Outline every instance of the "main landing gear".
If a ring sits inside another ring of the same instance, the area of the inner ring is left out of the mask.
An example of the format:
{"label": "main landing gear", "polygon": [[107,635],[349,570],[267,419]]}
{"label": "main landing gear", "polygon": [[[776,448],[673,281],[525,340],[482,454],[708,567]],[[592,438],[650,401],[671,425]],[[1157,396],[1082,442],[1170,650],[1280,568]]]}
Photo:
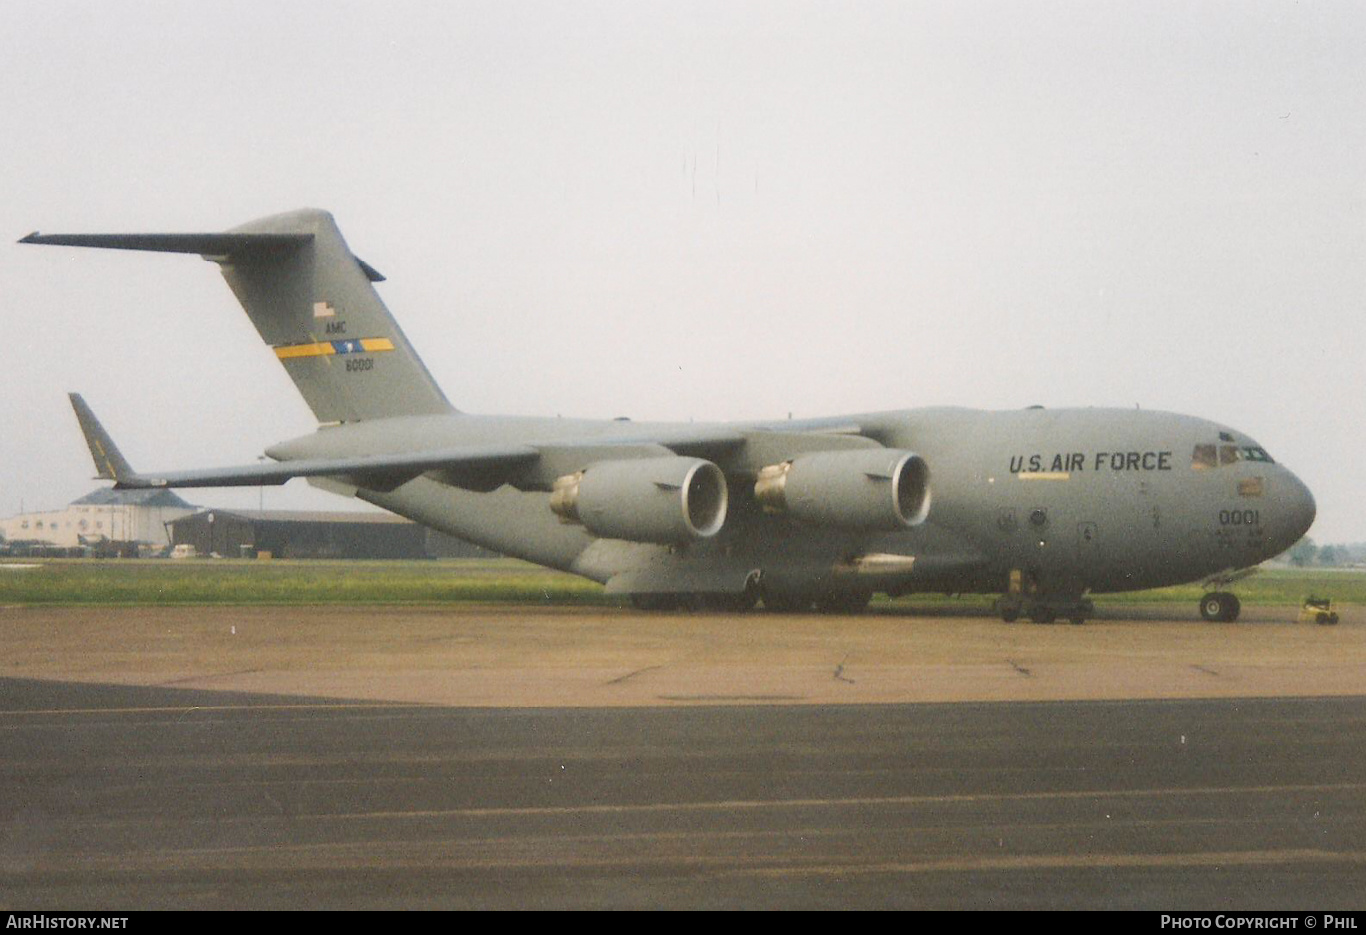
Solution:
{"label": "main landing gear", "polygon": [[762,592],[764,610],[776,613],[808,613],[814,608],[816,612],[828,615],[854,615],[862,613],[871,602],[872,591],[857,590],[845,591],[833,590],[814,595],[776,591],[765,588]]}
{"label": "main landing gear", "polygon": [[1037,598],[1023,598],[1017,595],[1006,595],[997,603],[1001,618],[1005,623],[1014,623],[1024,615],[1035,623],[1044,624],[1054,623],[1060,618],[1066,619],[1075,625],[1083,624],[1094,611],[1094,603],[1085,598],[1073,601],[1061,600],[1045,600]]}
{"label": "main landing gear", "polygon": [[749,586],[744,592],[731,594],[689,593],[635,593],[630,595],[631,604],[638,610],[654,612],[709,612],[742,613],[753,610],[761,597],[766,611],[779,613],[810,613],[813,608],[819,613],[831,615],[846,615],[859,614],[867,608],[872,596],[871,591],[831,591],[818,594],[778,592]]}
{"label": "main landing gear", "polygon": [[1233,593],[1216,591],[1205,594],[1200,601],[1199,608],[1201,616],[1204,620],[1214,622],[1231,622],[1237,620],[1241,607],[1239,599]]}
{"label": "main landing gear", "polygon": [[744,592],[723,594],[701,593],[634,593],[629,596],[633,607],[639,610],[653,612],[713,612],[744,613],[754,609],[759,599],[758,590],[748,589]]}

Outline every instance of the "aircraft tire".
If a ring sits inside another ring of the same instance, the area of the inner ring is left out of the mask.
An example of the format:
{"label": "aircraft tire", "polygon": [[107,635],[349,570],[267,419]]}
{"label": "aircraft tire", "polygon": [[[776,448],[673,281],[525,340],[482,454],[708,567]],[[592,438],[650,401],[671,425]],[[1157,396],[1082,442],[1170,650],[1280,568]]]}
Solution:
{"label": "aircraft tire", "polygon": [[1040,606],[1033,609],[1030,616],[1033,621],[1038,624],[1053,624],[1056,620],[1056,613],[1052,607]]}
{"label": "aircraft tire", "polygon": [[855,614],[863,612],[867,608],[872,596],[871,592],[860,592],[844,592],[825,595],[817,600],[815,604],[817,611],[824,614]]}
{"label": "aircraft tire", "polygon": [[737,594],[702,594],[692,595],[691,605],[699,610],[728,613],[744,613],[753,610],[757,605],[759,598],[758,592],[752,588]]}
{"label": "aircraft tire", "polygon": [[648,612],[663,612],[674,611],[686,608],[685,597],[682,595],[666,593],[632,593],[630,597],[630,602],[635,609]]}
{"label": "aircraft tire", "polygon": [[1199,606],[1202,618],[1211,622],[1232,622],[1238,618],[1241,608],[1240,602],[1236,596],[1227,592],[1211,592],[1202,598]]}
{"label": "aircraft tire", "polygon": [[811,598],[798,595],[765,592],[762,597],[764,609],[770,612],[781,613],[805,613],[811,609],[812,603]]}
{"label": "aircraft tire", "polygon": [[1020,617],[1020,607],[1003,607],[1000,613],[1002,621],[1006,623],[1015,623]]}

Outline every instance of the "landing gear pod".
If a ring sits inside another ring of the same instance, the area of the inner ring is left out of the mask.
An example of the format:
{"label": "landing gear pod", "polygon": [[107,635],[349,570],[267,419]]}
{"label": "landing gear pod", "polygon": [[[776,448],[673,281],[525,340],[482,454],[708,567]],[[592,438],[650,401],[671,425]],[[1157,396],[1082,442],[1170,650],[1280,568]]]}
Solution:
{"label": "landing gear pod", "polygon": [[787,515],[806,522],[858,530],[893,531],[917,525],[925,520],[930,506],[929,469],[923,458],[911,452],[890,449],[864,449],[848,451],[814,452],[760,470],[754,493],[766,512]]}
{"label": "landing gear pod", "polygon": [[578,472],[558,478],[553,485],[550,507],[565,523],[580,523],[596,536],[661,544],[678,544],[715,535],[723,526],[727,512],[728,494],[724,473],[714,463],[696,458],[670,457],[600,462]]}

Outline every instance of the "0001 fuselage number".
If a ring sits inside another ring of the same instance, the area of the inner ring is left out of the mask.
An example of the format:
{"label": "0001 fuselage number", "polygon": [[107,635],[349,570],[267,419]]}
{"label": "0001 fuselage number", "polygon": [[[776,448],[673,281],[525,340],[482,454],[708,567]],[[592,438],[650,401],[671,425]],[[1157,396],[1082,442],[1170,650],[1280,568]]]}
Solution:
{"label": "0001 fuselage number", "polygon": [[359,372],[372,370],[374,365],[374,358],[359,358],[346,361],[346,372]]}

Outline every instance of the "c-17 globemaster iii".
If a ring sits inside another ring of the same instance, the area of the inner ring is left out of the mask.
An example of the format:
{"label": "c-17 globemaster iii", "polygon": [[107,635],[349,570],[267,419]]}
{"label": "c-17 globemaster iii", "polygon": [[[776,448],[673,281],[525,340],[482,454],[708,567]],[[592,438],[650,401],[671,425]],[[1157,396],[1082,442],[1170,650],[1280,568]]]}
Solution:
{"label": "c-17 globemaster iii", "polygon": [[1092,609],[1088,595],[1204,580],[1203,617],[1230,621],[1238,616],[1239,600],[1221,587],[1298,541],[1315,519],[1315,502],[1304,484],[1245,433],[1207,420],[1162,412],[1108,409],[988,411],[924,408],[792,421],[714,424],[485,416],[463,413],[450,405],[372,286],[384,278],[350,252],[330,213],[301,210],[260,219],[223,233],[29,235],[27,243],[197,254],[218,264],[231,289],[321,424],[315,433],[274,445],[266,453],[274,463],[174,472],[139,472],[130,467],[79,395],[71,398],[100,476],[123,488],[257,486],[300,477],[496,551],[593,579],[645,609],[699,608],[801,610],[856,611],[875,593],[998,593],[1002,619],[1083,620]]}

